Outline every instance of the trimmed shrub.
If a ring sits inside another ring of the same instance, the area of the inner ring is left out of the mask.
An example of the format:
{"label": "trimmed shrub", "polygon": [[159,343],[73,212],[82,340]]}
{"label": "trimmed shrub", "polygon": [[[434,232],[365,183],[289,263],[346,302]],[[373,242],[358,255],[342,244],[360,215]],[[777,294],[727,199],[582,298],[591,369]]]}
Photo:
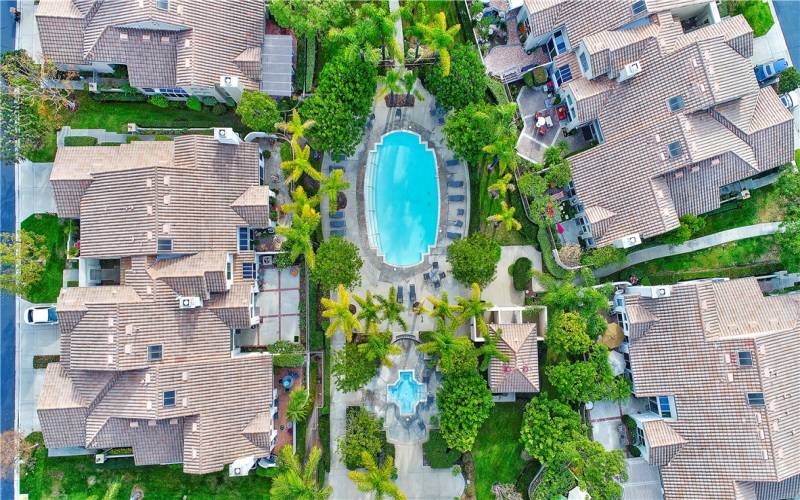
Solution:
{"label": "trimmed shrub", "polygon": [[128,455],[133,455],[133,449],[130,447],[125,447],[123,448],[113,448],[104,454],[111,456]]}
{"label": "trimmed shrub", "polygon": [[540,66],[535,68],[532,72],[533,76],[533,86],[540,86],[546,84],[548,80],[547,72],[544,67]]}
{"label": "trimmed shrub", "polygon": [[218,116],[225,114],[227,111],[227,107],[222,103],[216,102],[218,103],[213,104],[211,111],[213,115]]}
{"label": "trimmed shrub", "polygon": [[56,363],[60,361],[60,355],[34,355],[32,362],[34,369],[45,369],[49,363]]}
{"label": "trimmed shrub", "polygon": [[198,97],[194,96],[191,96],[187,99],[186,104],[187,108],[188,108],[195,111],[202,111],[203,104]]}
{"label": "trimmed shrub", "polygon": [[510,267],[509,271],[512,276],[514,288],[518,291],[526,291],[531,283],[532,273],[531,274],[532,264],[531,260],[525,257],[521,257],[515,261],[513,265]]}
{"label": "trimmed shrub", "polygon": [[158,94],[159,95],[154,95],[149,98],[149,102],[153,105],[160,108],[165,108],[169,107],[169,100],[165,96]]}
{"label": "trimmed shrub", "polygon": [[126,140],[127,143],[129,143],[137,141],[141,141],[141,137],[137,136],[128,136]]}
{"label": "trimmed shrub", "polygon": [[529,71],[523,75],[523,81],[525,85],[529,87],[533,87],[534,85],[534,76],[532,71]]}
{"label": "trimmed shrub", "polygon": [[97,145],[97,138],[88,136],[69,136],[64,138],[64,146],[93,146]]}
{"label": "trimmed shrub", "polygon": [[628,445],[627,449],[631,456],[634,457],[640,457],[641,455],[641,451],[638,446],[632,445]]}
{"label": "trimmed shrub", "polygon": [[202,104],[208,106],[215,106],[216,104],[220,104],[218,100],[212,96],[204,96],[202,99]]}
{"label": "trimmed shrub", "polygon": [[449,448],[440,431],[436,430],[429,431],[429,440],[422,444],[424,457],[428,465],[433,468],[446,469],[453,467],[461,457],[461,453],[457,450]]}
{"label": "trimmed shrub", "polygon": [[275,354],[273,357],[273,367],[300,367],[304,365],[305,357],[303,354]]}
{"label": "trimmed shrub", "polygon": [[91,94],[92,99],[99,102],[144,102],[148,100],[148,95],[137,93],[131,94],[123,92],[101,92]]}

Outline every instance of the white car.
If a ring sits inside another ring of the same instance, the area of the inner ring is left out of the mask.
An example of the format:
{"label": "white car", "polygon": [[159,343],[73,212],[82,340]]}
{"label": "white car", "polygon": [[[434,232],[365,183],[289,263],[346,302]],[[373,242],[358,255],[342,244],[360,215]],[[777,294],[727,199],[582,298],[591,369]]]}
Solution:
{"label": "white car", "polygon": [[780,96],[781,101],[786,108],[791,110],[792,109],[800,104],[800,89],[796,89]]}
{"label": "white car", "polygon": [[34,325],[39,324],[58,324],[58,319],[55,305],[41,305],[39,306],[33,306],[28,308],[25,312],[24,319],[26,323]]}

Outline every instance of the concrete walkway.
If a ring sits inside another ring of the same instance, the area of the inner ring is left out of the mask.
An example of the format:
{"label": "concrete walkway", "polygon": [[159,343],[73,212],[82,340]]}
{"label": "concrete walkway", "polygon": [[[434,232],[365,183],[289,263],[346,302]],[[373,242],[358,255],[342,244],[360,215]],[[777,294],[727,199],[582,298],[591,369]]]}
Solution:
{"label": "concrete walkway", "polygon": [[691,240],[679,245],[664,244],[643,249],[629,254],[626,261],[599,269],[594,273],[596,277],[604,277],[631,266],[657,259],[696,251],[734,241],[773,234],[780,231],[780,222],[768,222],[727,230]]}
{"label": "concrete walkway", "polygon": [[98,145],[105,143],[116,143],[121,144],[127,142],[128,134],[124,134],[107,131],[103,129],[73,129],[69,126],[65,126],[57,132],[57,147],[64,147],[64,137],[96,137]]}
{"label": "concrete walkway", "polygon": [[[403,32],[402,23],[402,19],[398,18],[395,22],[395,31],[394,36],[398,47],[401,52],[401,61],[404,61],[405,57],[405,50]],[[389,0],[389,9],[392,13],[396,12],[400,10],[400,4],[399,0]]]}

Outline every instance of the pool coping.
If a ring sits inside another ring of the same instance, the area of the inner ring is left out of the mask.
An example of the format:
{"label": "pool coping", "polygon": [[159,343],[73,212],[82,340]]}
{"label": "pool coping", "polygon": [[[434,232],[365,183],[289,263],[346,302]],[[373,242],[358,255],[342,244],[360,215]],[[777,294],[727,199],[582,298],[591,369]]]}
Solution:
{"label": "pool coping", "polygon": [[[425,151],[432,153],[434,162],[434,172],[437,189],[436,196],[437,204],[439,209],[435,226],[434,241],[423,250],[419,261],[408,265],[400,265],[392,264],[386,261],[385,255],[379,245],[379,236],[376,230],[374,235],[375,241],[370,236],[369,225],[366,225],[366,237],[369,248],[373,250],[386,266],[398,269],[412,268],[424,263],[426,259],[439,244],[442,212],[441,207],[443,201],[442,197],[439,170],[439,160],[436,153],[436,148],[432,146],[431,141],[423,139],[420,133],[412,130],[400,129],[394,129],[382,134],[378,140],[374,142],[373,147],[365,152],[366,156],[362,177],[366,178],[367,171],[376,166],[370,160],[373,154],[377,154],[378,148],[384,143],[384,139],[389,135],[401,132],[412,134],[417,137],[418,143],[424,147]],[[368,209],[365,196],[364,203],[360,208],[365,213]],[[362,183],[361,194],[365,193],[366,184],[365,179]],[[377,213],[375,224],[377,229]]]}

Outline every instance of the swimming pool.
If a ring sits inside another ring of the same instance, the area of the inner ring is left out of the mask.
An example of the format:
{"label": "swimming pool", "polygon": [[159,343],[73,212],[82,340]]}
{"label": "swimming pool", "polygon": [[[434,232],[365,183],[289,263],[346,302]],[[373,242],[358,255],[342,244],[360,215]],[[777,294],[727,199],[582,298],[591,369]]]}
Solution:
{"label": "swimming pool", "polygon": [[396,404],[400,410],[400,414],[405,416],[412,415],[416,408],[417,404],[427,398],[427,387],[416,381],[413,370],[400,370],[398,380],[387,387],[387,400]]}
{"label": "swimming pool", "polygon": [[425,145],[418,134],[407,131],[395,131],[384,135],[369,156],[364,182],[366,219],[370,243],[389,265],[403,267],[418,265],[436,243],[439,214],[439,189],[435,153]]}

